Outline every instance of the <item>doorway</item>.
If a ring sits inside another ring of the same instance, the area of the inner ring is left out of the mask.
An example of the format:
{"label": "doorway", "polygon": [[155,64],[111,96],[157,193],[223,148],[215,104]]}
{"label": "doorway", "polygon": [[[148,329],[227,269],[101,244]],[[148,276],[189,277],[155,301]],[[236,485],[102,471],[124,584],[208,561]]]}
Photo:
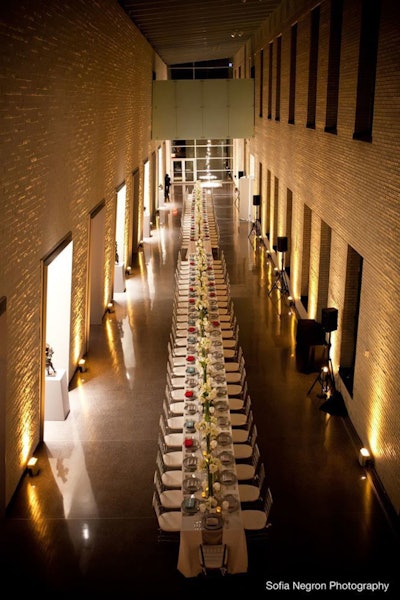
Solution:
{"label": "doorway", "polygon": [[42,336],[43,353],[46,357],[45,374],[43,390],[44,398],[44,420],[64,420],[69,412],[68,385],[73,373],[70,372],[70,346],[72,273],[73,245],[71,233],[43,260],[43,300],[44,312]]}

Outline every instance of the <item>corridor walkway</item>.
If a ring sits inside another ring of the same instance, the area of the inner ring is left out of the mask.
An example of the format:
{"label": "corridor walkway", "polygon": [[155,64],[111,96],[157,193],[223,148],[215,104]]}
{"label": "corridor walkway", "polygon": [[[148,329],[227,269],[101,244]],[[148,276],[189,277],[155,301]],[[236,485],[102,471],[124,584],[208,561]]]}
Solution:
{"label": "corridor walkway", "polygon": [[[299,373],[296,367],[296,317],[277,293],[268,296],[274,269],[262,243],[249,236],[250,224],[239,221],[230,185],[213,191],[222,249],[228,266],[232,298],[237,318],[261,454],[274,501],[268,543],[249,548],[249,571],[247,575],[229,576],[222,580],[186,579],[176,570],[178,547],[157,542],[157,524],[151,503],[159,421],[166,381],[167,351],[175,286],[175,268],[180,242],[181,186],[174,186],[171,201],[161,210],[157,226],[146,240],[128,279],[125,293],[115,295],[114,312],[106,314],[103,325],[92,327],[86,372],[77,374],[70,388],[71,412],[64,422],[45,422],[45,443],[38,453],[41,469],[37,478],[25,476],[1,526],[1,552],[3,588],[8,583],[14,592],[36,592],[38,596],[59,598],[164,599],[204,595],[215,599],[222,590],[244,592],[258,598],[271,597],[271,587],[282,598],[282,586],[289,586],[291,597],[305,595],[295,587],[301,582],[318,589],[312,595],[326,597],[324,586],[371,582],[389,584],[393,593],[398,575],[399,543],[388,514],[375,491],[371,475],[358,464],[358,446],[348,419],[323,412],[316,387],[311,396],[306,395],[317,374]],[[364,597],[361,593],[342,590],[339,597]],[[377,591],[373,598],[390,596]]]}

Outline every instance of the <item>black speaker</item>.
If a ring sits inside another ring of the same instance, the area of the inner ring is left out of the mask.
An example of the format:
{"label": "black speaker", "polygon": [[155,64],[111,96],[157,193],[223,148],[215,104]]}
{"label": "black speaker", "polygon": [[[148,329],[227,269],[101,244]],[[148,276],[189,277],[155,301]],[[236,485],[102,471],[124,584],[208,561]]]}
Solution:
{"label": "black speaker", "polygon": [[260,195],[253,195],[253,206],[260,206],[261,200],[261,199]]}
{"label": "black speaker", "polygon": [[238,177],[239,179],[244,176],[244,171],[238,171]]}
{"label": "black speaker", "polygon": [[323,329],[327,332],[331,332],[337,330],[338,318],[338,310],[335,308],[323,308],[322,311],[321,324]]}
{"label": "black speaker", "polygon": [[278,237],[277,240],[277,248],[278,252],[286,252],[288,249],[288,238],[286,237]]}

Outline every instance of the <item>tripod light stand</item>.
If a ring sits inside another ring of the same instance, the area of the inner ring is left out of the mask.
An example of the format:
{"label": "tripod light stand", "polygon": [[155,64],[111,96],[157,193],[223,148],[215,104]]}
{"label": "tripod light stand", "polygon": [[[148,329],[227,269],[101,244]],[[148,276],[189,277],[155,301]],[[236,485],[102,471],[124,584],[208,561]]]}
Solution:
{"label": "tripod light stand", "polygon": [[281,255],[281,268],[275,269],[276,278],[274,283],[268,293],[269,296],[273,291],[275,289],[281,293],[281,294],[285,295],[290,293],[289,288],[286,277],[285,264],[285,254],[287,250],[287,237],[278,237],[278,244],[277,248]]}
{"label": "tripod light stand", "polygon": [[[321,385],[321,397],[325,398],[333,396],[336,391],[335,382],[331,358],[330,359],[331,339],[331,332],[336,330],[338,325],[338,310],[335,308],[324,308],[322,311],[322,319],[321,323],[322,327],[325,332],[324,359],[323,357],[324,364],[321,370],[308,392],[308,396],[318,381]],[[326,334],[329,337],[326,339]]]}
{"label": "tripod light stand", "polygon": [[249,239],[253,232],[254,232],[257,237],[261,237],[261,222],[259,216],[259,209],[261,201],[260,195],[253,195],[253,205],[256,209],[256,215],[250,231],[248,237]]}
{"label": "tripod light stand", "polygon": [[325,342],[324,347],[323,365],[321,369],[307,393],[307,395],[310,395],[313,389],[318,382],[321,386],[321,393],[317,396],[322,398],[326,398],[332,395],[335,391],[335,381],[333,372],[332,361],[330,356],[331,340],[331,331],[327,332],[328,336]]}

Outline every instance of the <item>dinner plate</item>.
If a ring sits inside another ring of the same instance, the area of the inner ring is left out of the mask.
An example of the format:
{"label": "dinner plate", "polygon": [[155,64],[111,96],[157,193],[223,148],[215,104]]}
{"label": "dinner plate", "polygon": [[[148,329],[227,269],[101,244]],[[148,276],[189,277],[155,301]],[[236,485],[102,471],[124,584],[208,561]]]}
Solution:
{"label": "dinner plate", "polygon": [[214,379],[216,383],[224,383],[225,381],[225,377],[222,375],[214,375],[216,376],[212,379]]}
{"label": "dinner plate", "polygon": [[191,496],[189,497],[184,499],[181,506],[183,513],[189,515],[195,514],[199,509],[199,503],[198,499],[194,498]]}
{"label": "dinner plate", "polygon": [[221,484],[226,485],[234,485],[237,481],[237,477],[236,475],[233,471],[225,470],[220,473],[219,479]]}
{"label": "dinner plate", "polygon": [[218,417],[217,418],[217,425],[220,427],[228,427],[230,423],[230,421],[229,417],[225,416],[220,416]]}
{"label": "dinner plate", "polygon": [[228,507],[228,512],[232,512],[237,511],[240,505],[240,502],[238,498],[232,494],[228,494],[222,498],[223,503],[224,501],[228,502],[229,506]]}
{"label": "dinner plate", "polygon": [[193,493],[197,491],[201,488],[201,480],[197,477],[190,476],[190,477],[185,478],[182,483],[182,485],[184,492],[189,493]]}
{"label": "dinner plate", "polygon": [[184,407],[185,412],[190,415],[193,415],[197,413],[197,408],[196,404],[186,404]]}
{"label": "dinner plate", "polygon": [[217,390],[217,396],[220,397],[225,396],[227,393],[227,389],[226,387],[218,386],[216,392]]}
{"label": "dinner plate", "polygon": [[193,472],[197,470],[198,460],[196,456],[187,456],[187,457],[183,459],[183,466],[185,471]]}
{"label": "dinner plate", "polygon": [[218,330],[212,330],[210,333],[211,336],[216,338],[220,336],[220,331]]}
{"label": "dinner plate", "polygon": [[204,529],[209,530],[217,530],[222,528],[223,526],[223,520],[222,516],[217,514],[218,513],[212,513],[214,514],[204,515],[204,516],[202,520],[202,524]]}
{"label": "dinner plate", "polygon": [[212,341],[212,346],[215,347],[220,347],[224,344],[223,343],[220,339],[216,339]]}
{"label": "dinner plate", "polygon": [[222,359],[224,355],[223,354],[223,353],[218,351],[214,351],[213,353],[212,351],[212,357],[217,360],[220,359]]}
{"label": "dinner plate", "polygon": [[225,466],[229,466],[235,463],[235,458],[233,454],[232,453],[225,450],[221,452],[218,456],[219,460],[220,460],[222,465]]}
{"label": "dinner plate", "polygon": [[227,446],[231,444],[232,443],[232,439],[231,435],[225,432],[221,432],[216,438],[219,445],[223,446]]}
{"label": "dinner plate", "polygon": [[223,368],[225,368],[224,363],[219,362],[213,363],[213,368],[220,371],[225,369]]}
{"label": "dinner plate", "polygon": [[215,409],[219,411],[226,411],[228,408],[228,403],[224,400],[218,400],[213,403]]}

